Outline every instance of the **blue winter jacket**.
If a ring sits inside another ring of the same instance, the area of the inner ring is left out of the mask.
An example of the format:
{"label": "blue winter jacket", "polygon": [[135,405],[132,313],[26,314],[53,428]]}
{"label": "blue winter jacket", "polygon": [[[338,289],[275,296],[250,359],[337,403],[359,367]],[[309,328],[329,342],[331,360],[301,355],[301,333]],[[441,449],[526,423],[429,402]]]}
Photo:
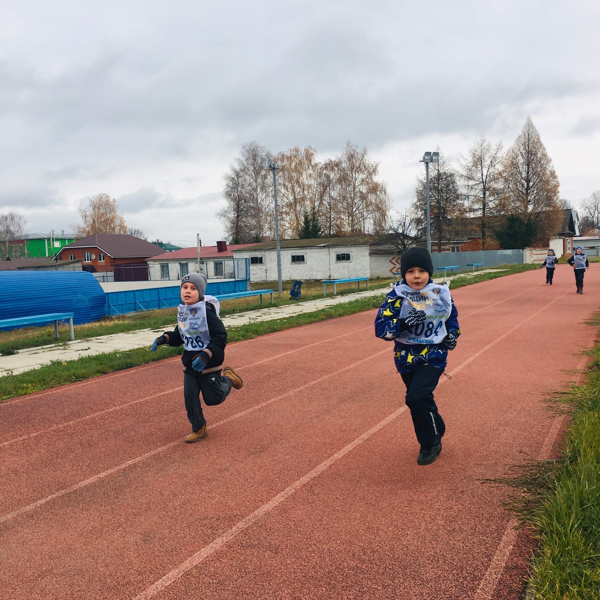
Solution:
{"label": "blue winter jacket", "polygon": [[[446,366],[448,350],[444,343],[423,345],[417,344],[405,344],[395,339],[404,330],[408,329],[403,319],[399,317],[404,300],[399,298],[394,289],[388,293],[384,302],[379,308],[375,321],[375,335],[382,339],[395,342],[394,353],[396,367],[399,372],[404,373],[413,372],[418,366],[429,365],[443,370]],[[445,323],[447,332],[457,337],[461,334],[458,319],[458,313],[453,300],[451,313]]]}

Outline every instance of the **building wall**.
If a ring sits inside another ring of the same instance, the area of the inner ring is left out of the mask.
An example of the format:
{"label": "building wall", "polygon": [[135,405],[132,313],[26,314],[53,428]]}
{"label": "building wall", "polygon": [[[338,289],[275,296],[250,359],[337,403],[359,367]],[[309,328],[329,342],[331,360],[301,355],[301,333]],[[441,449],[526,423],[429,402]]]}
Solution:
{"label": "building wall", "polygon": [[[298,280],[321,280],[368,276],[370,268],[368,246],[355,246],[282,248],[280,252],[281,258],[281,279],[287,281]],[[250,258],[250,281],[255,282],[278,281],[277,252],[275,248],[266,250],[239,250],[234,252],[235,258]],[[305,258],[303,262],[292,261],[292,256],[301,256]],[[349,256],[350,260],[338,260],[338,255]],[[252,257],[262,259],[262,264],[256,262],[252,264]]]}
{"label": "building wall", "polygon": [[52,244],[50,238],[44,238],[42,239],[32,239],[26,240],[26,248],[27,256],[35,258],[38,257],[50,257],[56,255],[63,246],[73,243],[74,239],[68,238],[54,238]]}
{"label": "building wall", "polygon": [[[182,264],[187,265],[187,273],[198,272],[198,264],[197,260],[185,259],[178,259],[170,260],[167,259],[159,261],[153,260],[148,260],[150,280],[156,281],[167,280],[161,276],[161,264],[169,264],[169,275],[168,280],[179,280],[186,273],[182,273]],[[234,259],[230,257],[217,258],[203,259],[201,266],[201,272],[205,274],[208,279],[217,279],[219,278],[230,279],[234,278]],[[223,263],[220,272],[216,263]]]}

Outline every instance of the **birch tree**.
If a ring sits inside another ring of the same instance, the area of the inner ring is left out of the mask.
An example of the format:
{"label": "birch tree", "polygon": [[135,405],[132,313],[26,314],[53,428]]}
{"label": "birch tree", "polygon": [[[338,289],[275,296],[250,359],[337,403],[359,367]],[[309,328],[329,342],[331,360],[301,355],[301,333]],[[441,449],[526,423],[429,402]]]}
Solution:
{"label": "birch tree", "polygon": [[22,239],[25,233],[26,222],[23,216],[11,211],[5,214],[0,215],[0,257],[5,258],[12,256],[22,255],[20,247],[15,248],[15,242]]}
{"label": "birch tree", "polygon": [[117,205],[117,201],[104,192],[88,199],[88,206],[81,206],[79,210],[83,223],[77,226],[77,235],[81,237],[86,237],[97,233],[116,234],[127,234],[127,227],[123,216],[118,213]]}

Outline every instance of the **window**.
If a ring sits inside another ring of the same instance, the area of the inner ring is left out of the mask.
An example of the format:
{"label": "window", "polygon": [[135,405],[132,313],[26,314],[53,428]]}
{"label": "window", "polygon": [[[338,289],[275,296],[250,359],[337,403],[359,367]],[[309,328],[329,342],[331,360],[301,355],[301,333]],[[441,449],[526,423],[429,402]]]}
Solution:
{"label": "window", "polygon": [[350,254],[348,253],[340,253],[336,254],[336,261],[339,262],[346,262],[351,260]]}
{"label": "window", "polygon": [[451,252],[460,252],[460,245],[453,245],[455,246],[451,246]]}
{"label": "window", "polygon": [[163,279],[169,279],[169,264],[167,263],[160,263],[160,278]]}
{"label": "window", "polygon": [[99,253],[98,256],[98,262],[105,262],[105,254],[103,253]]}
{"label": "window", "polygon": [[187,262],[183,263],[179,263],[180,277],[183,277],[189,273],[189,267]]}
{"label": "window", "polygon": [[305,263],[305,255],[293,255],[292,254],[291,259],[292,264]]}
{"label": "window", "polygon": [[91,262],[91,254],[89,251],[85,251],[84,253],[83,251],[83,262]]}
{"label": "window", "polygon": [[69,260],[76,260],[75,255],[73,254],[69,254]]}
{"label": "window", "polygon": [[223,277],[224,275],[224,262],[222,261],[214,261],[214,276],[217,277]]}
{"label": "window", "polygon": [[263,257],[261,256],[251,256],[250,259],[250,264],[263,264]]}

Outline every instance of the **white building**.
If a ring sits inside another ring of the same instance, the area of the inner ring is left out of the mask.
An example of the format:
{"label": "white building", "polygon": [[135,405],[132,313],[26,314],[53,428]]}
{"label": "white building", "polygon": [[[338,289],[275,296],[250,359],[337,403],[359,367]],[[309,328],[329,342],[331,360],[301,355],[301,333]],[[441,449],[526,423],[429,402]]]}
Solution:
{"label": "white building", "polygon": [[[399,269],[394,262],[398,254],[391,248],[385,249],[377,243],[382,239],[378,236],[357,236],[349,237],[285,240],[280,240],[281,276],[283,281],[304,280],[321,280],[357,277],[392,277],[391,273]],[[276,241],[269,241],[246,248],[233,250],[234,258],[250,258],[250,279],[254,282],[278,281]]]}

